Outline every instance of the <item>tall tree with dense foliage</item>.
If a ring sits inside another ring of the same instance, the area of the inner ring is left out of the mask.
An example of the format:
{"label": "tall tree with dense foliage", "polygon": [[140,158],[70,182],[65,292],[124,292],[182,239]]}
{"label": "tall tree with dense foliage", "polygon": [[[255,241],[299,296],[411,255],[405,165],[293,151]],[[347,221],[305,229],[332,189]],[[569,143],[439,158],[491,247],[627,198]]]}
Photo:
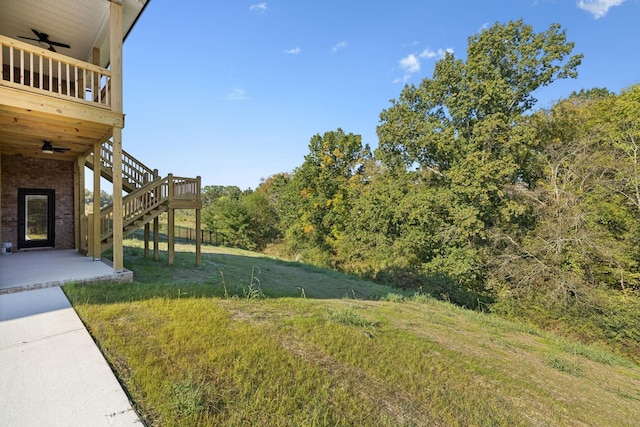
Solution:
{"label": "tall tree with dense foliage", "polygon": [[424,79],[418,86],[407,85],[390,107],[381,113],[378,134],[380,142],[376,157],[394,173],[414,175],[435,190],[433,203],[439,209],[431,211],[432,221],[440,225],[435,231],[437,251],[423,251],[422,268],[427,273],[444,273],[464,286],[476,286],[483,282],[488,234],[495,227],[517,226],[527,221],[525,207],[508,196],[508,188],[533,181],[538,173],[535,162],[530,161],[537,149],[530,127],[523,125],[523,117],[535,104],[534,91],[558,79],[575,77],[582,55],[571,55],[574,45],[566,40],[565,32],[555,23],[546,32],[538,33],[520,20],[503,25],[498,23],[469,38],[466,60],[457,59],[451,52],[436,64],[433,77]]}
{"label": "tall tree with dense foliage", "polygon": [[534,186],[521,187],[519,192],[525,202],[531,206],[535,224],[520,238],[503,233],[508,244],[496,252],[494,274],[498,275],[507,297],[528,299],[539,295],[548,303],[566,303],[568,299],[585,294],[598,287],[612,289],[638,288],[640,283],[638,236],[640,220],[637,201],[638,188],[637,139],[639,135],[636,114],[640,112],[640,100],[633,88],[618,96],[596,92],[583,92],[559,102],[549,110],[541,110],[530,117],[530,123],[536,130],[536,138],[539,142],[543,174]]}
{"label": "tall tree with dense foliage", "polygon": [[288,242],[293,250],[300,251],[304,249],[326,254],[326,262],[334,253],[338,242],[343,238],[346,221],[350,213],[350,206],[348,198],[348,189],[361,173],[364,162],[371,157],[368,145],[362,146],[361,136],[339,130],[326,132],[322,136],[318,134],[311,138],[308,152],[303,163],[294,173],[289,185],[297,199],[290,207],[295,209],[296,215],[286,230]]}

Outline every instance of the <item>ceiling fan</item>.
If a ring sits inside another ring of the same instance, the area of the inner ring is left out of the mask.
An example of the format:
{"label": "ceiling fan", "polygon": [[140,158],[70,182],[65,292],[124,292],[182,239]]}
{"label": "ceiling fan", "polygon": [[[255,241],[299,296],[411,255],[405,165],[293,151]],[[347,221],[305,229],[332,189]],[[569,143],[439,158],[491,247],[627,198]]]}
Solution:
{"label": "ceiling fan", "polygon": [[63,148],[53,147],[51,141],[45,140],[43,142],[42,150],[41,148],[42,153],[52,154],[55,152],[65,152],[71,150],[68,148]]}
{"label": "ceiling fan", "polygon": [[56,52],[53,46],[57,46],[67,48],[71,47],[67,44],[62,43],[49,40],[49,36],[45,33],[41,33],[34,29],[31,29],[34,34],[38,37],[37,39],[23,36],[17,36],[20,38],[30,40],[37,41],[41,47],[46,48],[52,52]]}

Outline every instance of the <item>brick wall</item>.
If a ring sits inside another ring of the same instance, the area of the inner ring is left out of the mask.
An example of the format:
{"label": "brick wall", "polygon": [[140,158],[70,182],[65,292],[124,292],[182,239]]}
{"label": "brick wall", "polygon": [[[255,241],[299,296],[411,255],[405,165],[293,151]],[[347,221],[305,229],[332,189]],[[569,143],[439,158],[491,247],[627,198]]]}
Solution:
{"label": "brick wall", "polygon": [[2,216],[1,220],[2,232],[2,241],[13,242],[14,251],[17,249],[18,227],[17,215],[18,207],[18,188],[47,189],[55,189],[55,247],[59,249],[74,249],[74,212],[73,207],[74,171],[74,162],[49,159],[2,155],[1,178]]}

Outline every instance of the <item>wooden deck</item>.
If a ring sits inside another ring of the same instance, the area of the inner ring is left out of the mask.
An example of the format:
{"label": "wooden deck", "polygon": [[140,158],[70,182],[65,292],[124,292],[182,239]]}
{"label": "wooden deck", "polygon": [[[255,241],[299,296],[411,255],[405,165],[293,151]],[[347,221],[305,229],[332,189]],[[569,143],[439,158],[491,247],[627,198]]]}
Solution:
{"label": "wooden deck", "polygon": [[[99,67],[100,49],[93,49],[94,64],[86,62],[0,35],[0,154],[52,158],[43,149],[43,140],[52,141],[55,148],[66,149],[55,153],[56,159],[74,161],[74,211],[75,247],[97,259],[106,248],[113,246],[113,267],[115,271],[123,270],[122,239],[140,226],[147,230],[150,222],[156,223],[159,215],[166,212],[172,225],[175,209],[195,209],[198,223],[201,209],[200,178],[160,177],[157,170],[149,168],[122,149],[122,129],[124,125],[122,106],[122,4],[110,1],[109,38],[110,69]],[[100,205],[100,177],[107,178],[113,185],[113,205],[102,209],[91,218],[87,218],[84,211],[85,166],[93,170],[94,207]],[[173,233],[169,231],[169,264],[173,261]],[[196,264],[200,265],[200,242],[196,242]],[[129,194],[122,197],[123,190]]]}

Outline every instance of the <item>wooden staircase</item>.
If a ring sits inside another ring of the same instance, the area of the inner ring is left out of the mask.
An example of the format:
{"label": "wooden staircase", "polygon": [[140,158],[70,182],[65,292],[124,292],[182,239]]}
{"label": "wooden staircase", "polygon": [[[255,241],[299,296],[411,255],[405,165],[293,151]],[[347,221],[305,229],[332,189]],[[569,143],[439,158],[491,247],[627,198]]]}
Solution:
{"label": "wooden staircase", "polygon": [[[123,190],[129,193],[159,178],[158,169],[152,170],[122,149],[122,158]],[[113,148],[111,142],[108,140],[102,144],[100,152],[101,166],[100,170],[101,176],[111,182],[113,182]],[[89,169],[94,170],[94,155],[87,156],[85,164]]]}
{"label": "wooden staircase", "polygon": [[[130,193],[123,197],[123,238],[154,220],[161,214],[174,209],[201,209],[200,184],[200,177],[194,178],[175,177],[171,174],[163,178],[159,177],[157,169],[152,170],[123,150],[122,155],[123,190]],[[113,206],[109,205],[100,210],[100,242],[101,252],[113,246]],[[113,182],[113,152],[111,142],[107,141],[101,146],[100,161],[100,171],[103,178]],[[90,169],[94,170],[95,154],[87,157],[86,164]]]}

